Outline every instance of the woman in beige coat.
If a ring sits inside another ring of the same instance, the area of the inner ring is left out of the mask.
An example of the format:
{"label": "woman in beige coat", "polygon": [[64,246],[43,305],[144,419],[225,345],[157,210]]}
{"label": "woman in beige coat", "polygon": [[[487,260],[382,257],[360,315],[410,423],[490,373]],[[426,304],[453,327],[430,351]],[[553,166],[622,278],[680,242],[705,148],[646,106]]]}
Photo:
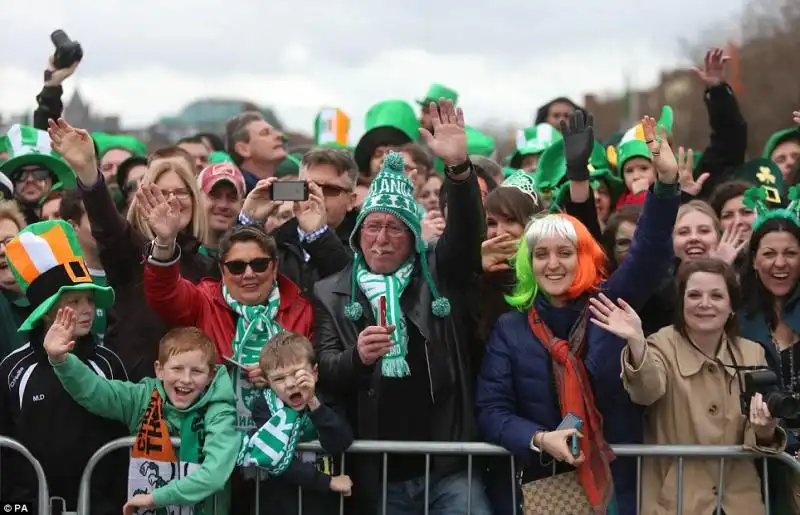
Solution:
{"label": "woman in beige coat", "polygon": [[[739,290],[735,274],[729,266],[717,260],[703,259],[682,264],[678,274],[679,293],[675,325],[666,327],[645,340],[638,315],[620,298],[618,306],[602,295],[592,301],[593,323],[627,340],[627,345],[622,354],[623,382],[632,400],[646,407],[645,444],[741,445],[765,454],[773,454],[784,450],[786,435],[777,425],[760,394],[753,395],[748,406],[749,418],[742,415],[740,396],[744,382],[741,367],[766,366],[763,348],[754,342],[736,336],[736,311],[739,307]],[[755,460],[727,459],[721,472],[719,459],[688,459],[684,461],[683,482],[683,513],[695,515],[713,515],[719,501],[725,515],[759,515],[765,512]],[[677,458],[644,458],[642,474],[642,504],[640,513],[644,515],[663,515],[677,513]],[[724,473],[723,490],[718,492],[719,472]]]}

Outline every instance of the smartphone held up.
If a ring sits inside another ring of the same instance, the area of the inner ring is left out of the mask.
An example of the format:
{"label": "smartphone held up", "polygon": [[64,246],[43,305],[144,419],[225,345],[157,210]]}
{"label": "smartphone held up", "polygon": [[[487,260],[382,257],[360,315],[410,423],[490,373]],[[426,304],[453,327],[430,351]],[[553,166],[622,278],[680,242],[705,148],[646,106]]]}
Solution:
{"label": "smartphone held up", "polygon": [[270,186],[270,199],[274,201],[291,201],[298,202],[307,201],[309,198],[309,187],[307,182],[302,180],[298,180],[294,181],[277,181]]}

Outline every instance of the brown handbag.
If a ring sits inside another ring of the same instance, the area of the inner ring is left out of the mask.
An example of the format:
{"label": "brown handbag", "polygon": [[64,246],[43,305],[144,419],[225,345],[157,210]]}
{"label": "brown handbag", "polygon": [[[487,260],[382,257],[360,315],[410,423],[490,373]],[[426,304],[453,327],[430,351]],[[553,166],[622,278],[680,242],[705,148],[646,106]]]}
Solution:
{"label": "brown handbag", "polygon": [[522,485],[523,503],[523,515],[591,515],[593,511],[578,480],[577,471],[572,471],[529,482]]}

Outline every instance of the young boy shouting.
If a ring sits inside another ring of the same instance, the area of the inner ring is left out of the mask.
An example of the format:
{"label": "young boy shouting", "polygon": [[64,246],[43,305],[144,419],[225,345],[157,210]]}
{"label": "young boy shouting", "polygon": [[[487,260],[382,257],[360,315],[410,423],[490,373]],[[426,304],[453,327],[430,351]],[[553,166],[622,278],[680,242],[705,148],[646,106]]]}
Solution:
{"label": "young boy shouting", "polygon": [[314,515],[339,514],[338,492],[349,497],[353,483],[347,475],[334,475],[333,456],[296,452],[298,443],[318,439],[326,452],[337,455],[345,451],[353,441],[352,431],[345,419],[319,399],[316,392],[317,367],[311,342],[303,336],[288,332],[283,332],[271,338],[261,351],[259,364],[270,385],[254,400],[252,415],[259,429],[245,441],[239,459],[240,464],[246,466],[254,465],[266,471],[270,477],[261,483],[261,499],[269,499],[261,503],[259,515],[271,514],[280,515],[298,512],[297,486],[303,488],[303,513]]}
{"label": "young boy shouting", "polygon": [[[123,510],[124,515],[132,515],[141,509],[154,510],[158,514],[182,515],[205,513],[227,514],[229,500],[223,491],[234,468],[241,440],[235,429],[235,403],[232,383],[224,367],[216,365],[215,345],[201,330],[191,327],[172,329],[160,341],[158,359],[155,363],[156,378],[145,378],[138,383],[107,380],[96,375],[70,352],[74,344],[76,317],[71,307],[60,308],[54,322],[44,339],[44,347],[57,375],[64,387],[78,403],[94,414],[123,422],[136,437],[132,450],[128,478],[128,501]],[[180,448],[176,451],[170,441],[170,437],[180,437]]]}

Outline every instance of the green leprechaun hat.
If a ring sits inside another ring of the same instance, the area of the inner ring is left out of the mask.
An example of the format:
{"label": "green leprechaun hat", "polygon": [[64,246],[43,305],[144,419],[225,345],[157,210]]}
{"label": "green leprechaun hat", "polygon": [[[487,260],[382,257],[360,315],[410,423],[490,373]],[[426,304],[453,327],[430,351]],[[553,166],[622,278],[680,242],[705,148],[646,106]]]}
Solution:
{"label": "green leprechaun hat", "polygon": [[495,151],[496,147],[494,139],[482,132],[470,126],[465,126],[467,151],[469,155],[476,155],[491,158]]}
{"label": "green leprechaun hat", "polygon": [[302,155],[298,154],[288,154],[284,160],[278,165],[275,172],[275,177],[280,178],[291,176],[299,176],[302,159]]}
{"label": "green leprechaun hat", "polygon": [[760,157],[749,161],[741,165],[733,174],[733,179],[743,180],[756,186],[760,186],[764,192],[764,200],[769,206],[774,207],[782,205],[783,203],[785,187],[780,169],[771,159]]}
{"label": "green leprechaun hat", "polygon": [[7,135],[9,159],[0,165],[0,172],[4,173],[13,182],[23,166],[37,166],[50,172],[54,177],[53,183],[60,182],[67,188],[73,188],[77,185],[74,173],[66,162],[52,149],[50,137],[46,131],[42,131],[32,127],[16,124],[8,130]]}
{"label": "green leprechaun hat", "polygon": [[[607,146],[607,157],[608,161],[621,177],[625,162],[634,157],[641,157],[652,161],[652,156],[645,141],[643,125],[640,122],[625,132],[616,146]],[[661,138],[662,127],[665,130],[668,137],[671,135],[674,121],[673,109],[669,105],[663,106],[661,114],[656,127],[656,137]]]}
{"label": "green leprechaun hat", "polygon": [[111,307],[114,302],[114,290],[110,287],[101,287],[94,283],[85,264],[82,251],[73,228],[62,219],[31,224],[18,233],[6,246],[6,258],[10,269],[34,310],[19,328],[19,332],[30,331],[44,315],[48,313],[61,294],[70,291],[89,291],[93,293],[96,307],[102,309]]}
{"label": "green leprechaun hat", "polygon": [[515,153],[511,155],[508,165],[513,168],[520,168],[525,157],[529,155],[535,155],[544,153],[547,149],[555,143],[563,139],[561,133],[548,123],[545,123],[517,131],[516,148]]}
{"label": "green leprechaun hat", "polygon": [[353,230],[350,237],[350,246],[354,253],[355,257],[353,266],[351,300],[345,307],[345,316],[352,321],[358,321],[363,315],[363,308],[356,298],[357,281],[356,271],[365,266],[364,261],[358,242],[358,236],[365,218],[372,213],[388,213],[395,216],[408,227],[415,239],[415,251],[418,255],[422,274],[429,287],[433,300],[431,306],[432,313],[438,317],[444,317],[450,314],[451,307],[448,299],[440,295],[439,291],[430,274],[426,255],[427,245],[422,235],[422,210],[416,201],[414,195],[414,186],[405,174],[403,155],[397,152],[389,152],[385,158],[380,171],[372,182],[361,207]]}
{"label": "green leprechaun hat", "polygon": [[382,145],[399,146],[419,139],[419,122],[413,109],[406,101],[398,100],[386,100],[372,106],[367,112],[364,125],[365,132],[356,145],[354,152],[354,157],[359,169],[362,173],[369,173],[370,160],[375,149]]}
{"label": "green leprechaun hat", "polygon": [[765,145],[762,157],[770,159],[776,147],[780,144],[785,142],[794,140],[800,142],[800,127],[792,127],[790,128],[782,129],[772,134],[768,139]]}
{"label": "green leprechaun hat", "polygon": [[127,151],[133,156],[141,157],[147,155],[147,146],[141,141],[133,136],[126,134],[112,134],[100,132],[94,132],[91,135],[97,147],[98,156],[101,158],[109,151],[113,149],[119,149]]}
{"label": "green leprechaun hat", "polygon": [[424,107],[429,105],[432,102],[438,103],[440,99],[450,100],[456,105],[458,101],[458,93],[453,89],[438,83],[434,83],[429,87],[428,91],[424,97],[415,101],[420,105]]}
{"label": "green leprechaun hat", "polygon": [[225,163],[235,164],[234,160],[230,155],[225,152],[221,151],[213,151],[209,153],[209,163],[210,165],[214,164],[218,164]]}

